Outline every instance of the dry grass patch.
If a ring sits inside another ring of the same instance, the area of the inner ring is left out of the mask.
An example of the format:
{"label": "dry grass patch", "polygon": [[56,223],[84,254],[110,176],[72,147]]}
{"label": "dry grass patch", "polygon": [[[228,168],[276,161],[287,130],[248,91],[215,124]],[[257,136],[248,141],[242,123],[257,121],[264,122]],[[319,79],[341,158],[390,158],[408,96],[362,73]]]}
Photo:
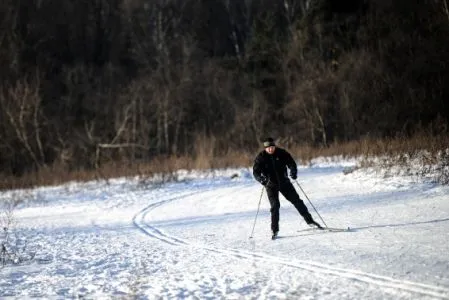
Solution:
{"label": "dry grass patch", "polygon": [[[83,169],[68,171],[62,164],[43,168],[36,172],[29,173],[19,177],[8,176],[0,178],[0,189],[15,189],[46,185],[55,185],[70,181],[77,181],[106,180],[119,177],[140,177],[143,184],[147,184],[155,180],[159,183],[178,180],[176,171],[181,169],[190,170],[206,170],[215,168],[244,167],[252,166],[253,160],[260,149],[253,150],[243,149],[219,149],[213,140],[209,141],[200,140],[191,156],[163,156],[155,157],[149,161],[121,161],[104,163],[97,169],[87,170]],[[402,170],[409,168],[411,164],[418,166],[418,170],[414,169],[412,173],[418,176],[427,176],[433,172],[438,174],[436,181],[447,184],[449,180],[449,155],[448,150],[449,136],[433,136],[425,134],[420,134],[410,138],[401,138],[379,139],[365,138],[358,141],[344,142],[336,142],[327,147],[315,147],[300,145],[286,147],[300,163],[307,164],[316,157],[330,157],[337,156],[346,158],[357,157],[364,157],[360,167],[376,167],[391,170],[396,167],[402,167]]]}

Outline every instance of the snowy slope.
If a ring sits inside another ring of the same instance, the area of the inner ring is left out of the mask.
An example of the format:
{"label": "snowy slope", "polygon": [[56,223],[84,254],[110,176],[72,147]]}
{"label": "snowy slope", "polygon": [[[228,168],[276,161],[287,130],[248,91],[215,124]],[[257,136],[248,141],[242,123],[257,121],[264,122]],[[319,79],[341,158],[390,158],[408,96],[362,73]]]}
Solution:
{"label": "snowy slope", "polygon": [[[441,299],[449,299],[449,188],[425,183],[417,183],[402,177],[381,178],[375,174],[360,170],[343,176],[343,167],[354,162],[327,163],[323,161],[299,170],[299,182],[329,227],[352,227],[352,232],[322,232],[310,230],[291,204],[281,197],[280,240],[270,240],[269,204],[264,192],[253,239],[249,239],[262,189],[253,179],[249,169],[212,171],[203,173],[179,172],[180,182],[156,186],[138,184],[137,180],[117,179],[107,183],[69,184],[58,187],[39,188],[25,193],[31,200],[20,205],[15,211],[15,234],[27,242],[27,250],[37,253],[32,261],[19,265],[8,265],[0,269],[0,298],[10,296],[16,298],[36,297],[69,298],[84,297],[99,299],[138,297],[145,299]],[[321,220],[296,186],[316,220]],[[1,200],[12,197],[12,191],[0,194]]]}

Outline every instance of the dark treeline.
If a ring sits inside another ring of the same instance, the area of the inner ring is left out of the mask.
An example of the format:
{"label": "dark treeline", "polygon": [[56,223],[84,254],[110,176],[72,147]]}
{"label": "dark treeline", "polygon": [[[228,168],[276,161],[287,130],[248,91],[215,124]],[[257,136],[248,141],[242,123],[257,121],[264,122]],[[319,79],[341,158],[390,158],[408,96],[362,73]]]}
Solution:
{"label": "dark treeline", "polygon": [[446,0],[350,1],[311,0],[0,0],[0,173],[18,175],[47,166],[60,165],[69,170],[94,167],[107,160],[141,161],[159,156],[197,155],[202,144],[217,155],[224,154],[233,147],[252,152],[266,134],[284,138],[283,143],[326,146],[334,142],[353,141],[367,136],[375,138],[410,135],[426,129],[431,135],[446,132],[449,116],[445,101],[449,95],[449,13]]}

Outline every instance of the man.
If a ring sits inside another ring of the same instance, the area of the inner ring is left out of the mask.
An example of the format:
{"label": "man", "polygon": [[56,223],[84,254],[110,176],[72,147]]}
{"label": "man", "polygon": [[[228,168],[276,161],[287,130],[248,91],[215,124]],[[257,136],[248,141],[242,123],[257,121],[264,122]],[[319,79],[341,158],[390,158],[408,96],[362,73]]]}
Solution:
{"label": "man", "polygon": [[297,210],[309,225],[322,229],[321,225],[314,221],[303,201],[301,200],[294,187],[287,176],[287,166],[290,171],[290,176],[294,181],[297,177],[297,166],[291,155],[285,150],[276,146],[272,138],[267,138],[263,144],[265,149],[258,154],[255,160],[253,168],[253,174],[256,180],[265,186],[270,204],[272,239],[276,239],[279,229],[279,211],[280,207],[279,196],[279,191],[289,201],[294,205]]}

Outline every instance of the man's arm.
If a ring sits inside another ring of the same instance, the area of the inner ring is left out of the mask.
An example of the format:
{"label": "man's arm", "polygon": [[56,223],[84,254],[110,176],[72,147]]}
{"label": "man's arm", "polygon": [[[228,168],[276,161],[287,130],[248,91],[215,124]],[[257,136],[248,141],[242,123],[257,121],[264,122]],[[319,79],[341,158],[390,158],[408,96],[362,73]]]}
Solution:
{"label": "man's arm", "polygon": [[262,163],[261,161],[262,159],[260,155],[258,155],[255,160],[253,167],[253,174],[254,178],[258,181],[263,185],[265,185],[266,184],[268,180],[264,174],[263,175]]}
{"label": "man's arm", "polygon": [[286,164],[290,171],[290,176],[294,181],[297,177],[297,165],[295,161],[289,152],[285,151],[286,157]]}

